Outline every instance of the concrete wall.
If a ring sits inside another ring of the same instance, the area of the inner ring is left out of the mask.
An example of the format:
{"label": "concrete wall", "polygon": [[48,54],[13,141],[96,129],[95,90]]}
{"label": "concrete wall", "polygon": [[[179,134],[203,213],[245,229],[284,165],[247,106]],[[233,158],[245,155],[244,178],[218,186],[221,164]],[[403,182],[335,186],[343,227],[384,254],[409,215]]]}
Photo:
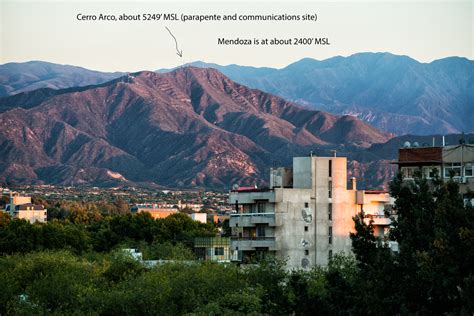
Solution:
{"label": "concrete wall", "polygon": [[457,145],[459,146],[449,146],[443,147],[442,153],[442,157],[443,163],[461,162],[462,159],[465,162],[474,162],[474,145],[464,145],[461,151],[461,146]]}
{"label": "concrete wall", "polygon": [[28,220],[31,223],[39,222],[44,223],[47,221],[47,211],[46,209],[44,210],[26,210],[18,211],[18,213],[16,213],[16,218]]}
{"label": "concrete wall", "polygon": [[312,184],[312,171],[311,173],[312,167],[312,162],[311,157],[293,157],[293,188],[304,189],[310,189]]}
{"label": "concrete wall", "polygon": [[[311,189],[274,189],[281,192],[283,202],[276,203],[275,208],[275,217],[276,221],[275,234],[275,239],[277,252],[277,256],[282,259],[287,260],[287,266],[290,268],[301,268],[302,261],[305,257],[310,264],[314,264],[314,247],[315,243],[314,236],[314,208],[311,207]],[[309,255],[305,255],[305,250],[309,250]],[[309,207],[305,209],[305,203],[308,203]],[[305,226],[309,228],[305,233]]]}
{"label": "concrete wall", "polygon": [[17,205],[21,205],[31,203],[31,197],[29,197],[23,196],[15,195],[13,197],[13,204]]}

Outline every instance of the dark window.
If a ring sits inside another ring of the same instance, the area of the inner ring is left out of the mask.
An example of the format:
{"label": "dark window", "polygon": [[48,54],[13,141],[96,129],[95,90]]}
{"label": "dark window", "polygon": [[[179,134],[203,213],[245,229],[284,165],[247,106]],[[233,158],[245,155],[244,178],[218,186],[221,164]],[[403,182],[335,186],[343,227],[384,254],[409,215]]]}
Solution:
{"label": "dark window", "polygon": [[214,250],[215,257],[216,256],[220,256],[224,255],[224,248],[222,247],[216,247]]}
{"label": "dark window", "polygon": [[329,160],[329,169],[328,176],[331,177],[332,177],[332,160]]}
{"label": "dark window", "polygon": [[309,207],[309,203],[307,202],[304,203],[306,209],[307,208]]}
{"label": "dark window", "polygon": [[329,244],[332,244],[332,228],[330,225],[329,228],[328,234],[329,240]]}
{"label": "dark window", "polygon": [[332,220],[332,203],[329,203],[328,206],[328,220]]}
{"label": "dark window", "polygon": [[308,230],[308,226],[305,226],[304,229],[306,233]]}
{"label": "dark window", "polygon": [[332,181],[329,181],[328,184],[328,197],[331,198],[332,198]]}
{"label": "dark window", "polygon": [[257,234],[257,237],[265,237],[265,226],[261,225],[260,225],[258,226],[257,226],[256,230]]}
{"label": "dark window", "polygon": [[309,255],[309,250],[305,250],[305,255]]}
{"label": "dark window", "polygon": [[332,250],[329,250],[328,257],[329,261],[330,259],[331,261],[333,254]]}

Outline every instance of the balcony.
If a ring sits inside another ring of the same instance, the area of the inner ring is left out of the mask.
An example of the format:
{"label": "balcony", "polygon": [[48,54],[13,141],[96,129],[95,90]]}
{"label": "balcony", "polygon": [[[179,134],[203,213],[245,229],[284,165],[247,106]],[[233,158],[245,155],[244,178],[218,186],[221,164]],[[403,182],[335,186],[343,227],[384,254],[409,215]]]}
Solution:
{"label": "balcony", "polygon": [[229,227],[254,227],[258,224],[266,224],[273,227],[276,226],[275,221],[275,213],[242,213],[238,214],[231,214],[230,217]]}
{"label": "balcony", "polygon": [[253,191],[245,192],[247,191],[237,192],[231,192],[229,198],[229,204],[236,204],[237,201],[239,205],[240,204],[252,204],[258,201],[266,201],[271,203],[282,202],[282,196],[281,191],[265,190],[267,191]]}
{"label": "balcony", "polygon": [[373,225],[380,226],[387,226],[391,224],[391,219],[387,217],[384,215],[379,215],[365,214],[365,218],[364,219],[367,224],[368,224],[370,220],[373,220]]}
{"label": "balcony", "polygon": [[244,237],[240,238],[236,237],[231,237],[231,250],[248,251],[254,251],[260,248],[268,248],[268,250],[272,251],[276,250],[275,237]]}

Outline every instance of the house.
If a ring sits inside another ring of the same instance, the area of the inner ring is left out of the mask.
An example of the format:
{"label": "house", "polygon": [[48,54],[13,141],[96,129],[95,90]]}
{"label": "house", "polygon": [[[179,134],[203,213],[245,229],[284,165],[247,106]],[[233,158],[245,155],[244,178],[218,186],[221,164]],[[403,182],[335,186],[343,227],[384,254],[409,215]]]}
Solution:
{"label": "house", "polygon": [[43,205],[36,205],[31,202],[31,197],[22,196],[16,192],[10,192],[10,203],[6,205],[5,209],[4,211],[9,213],[13,218],[24,219],[32,223],[39,222],[43,223],[47,221],[47,209],[45,209]]}
{"label": "house", "polygon": [[413,181],[416,172],[420,172],[422,177],[428,180],[432,180],[436,174],[443,180],[447,180],[451,178],[459,184],[461,194],[463,194],[466,202],[470,199],[473,203],[472,197],[468,196],[470,191],[474,191],[474,144],[467,144],[461,139],[460,144],[456,145],[445,145],[437,146],[430,146],[426,144],[421,147],[415,142],[412,144],[405,142],[404,146],[398,150],[398,160],[394,163],[398,165],[399,172],[401,173],[405,181]]}

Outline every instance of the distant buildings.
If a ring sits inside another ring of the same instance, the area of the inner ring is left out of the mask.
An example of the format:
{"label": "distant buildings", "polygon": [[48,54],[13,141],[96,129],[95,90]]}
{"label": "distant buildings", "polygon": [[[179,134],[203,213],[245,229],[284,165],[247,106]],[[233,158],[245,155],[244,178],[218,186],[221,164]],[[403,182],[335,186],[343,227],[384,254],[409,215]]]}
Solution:
{"label": "distant buildings", "polygon": [[31,203],[31,197],[22,196],[16,192],[10,192],[10,203],[6,205],[5,210],[3,211],[7,212],[14,218],[24,219],[32,223],[39,222],[43,223],[47,221],[47,209],[45,209],[43,205],[36,205]]}
{"label": "distant buildings", "polygon": [[230,192],[229,202],[234,206],[235,213],[230,215],[230,226],[232,230],[231,248],[237,261],[248,263],[254,262],[270,254],[286,260],[288,268],[310,268],[316,265],[326,265],[331,257],[338,252],[350,253],[352,248],[349,233],[354,230],[353,216],[362,209],[366,215],[373,217],[377,235],[382,235],[390,223],[390,219],[385,217],[384,212],[393,202],[388,192],[357,190],[355,177],[351,179],[351,184],[347,189],[347,159],[343,157],[294,157],[293,168],[282,168],[272,169],[270,173],[270,189],[258,189],[254,187],[236,188]]}
{"label": "distant buildings", "polygon": [[[131,210],[132,213],[135,214],[143,212],[148,212],[154,219],[165,218],[173,214],[179,213],[180,209],[172,205],[166,204],[155,204],[138,204],[132,207]],[[208,214],[204,213],[191,213],[189,214],[185,213],[194,220],[203,223],[208,223]]]}
{"label": "distant buildings", "polygon": [[438,146],[429,146],[419,147],[417,143],[412,144],[406,142],[404,148],[400,148],[398,152],[398,161],[394,162],[398,164],[399,170],[405,181],[413,180],[416,172],[420,172],[423,178],[430,180],[433,179],[436,172],[441,179],[446,180],[452,176],[454,181],[458,182],[460,187],[460,192],[464,195],[465,199],[472,198],[467,196],[469,191],[474,191],[474,144],[465,144],[462,140],[460,145]]}
{"label": "distant buildings", "polygon": [[160,205],[156,204],[137,204],[131,208],[131,212],[134,213],[148,212],[155,219],[161,218],[165,218],[173,214],[179,213],[177,208],[164,207]]}

